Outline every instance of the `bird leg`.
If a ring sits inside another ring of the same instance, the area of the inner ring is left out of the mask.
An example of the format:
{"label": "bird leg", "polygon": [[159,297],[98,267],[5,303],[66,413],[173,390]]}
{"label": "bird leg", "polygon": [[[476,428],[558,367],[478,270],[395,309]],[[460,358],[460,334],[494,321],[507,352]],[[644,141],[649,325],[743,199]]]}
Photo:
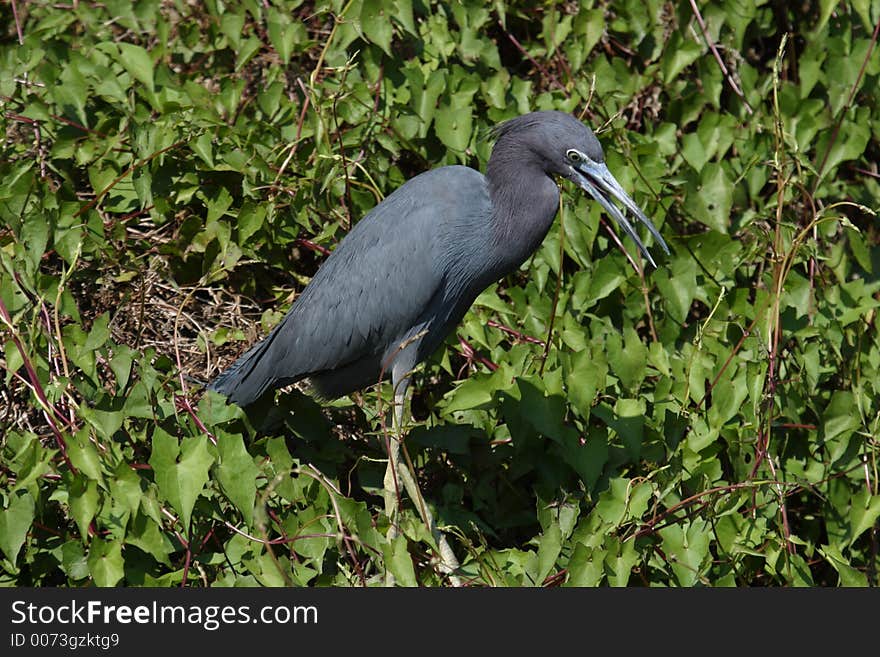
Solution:
{"label": "bird leg", "polygon": [[[393,540],[399,534],[399,528],[397,522],[397,512],[399,504],[400,484],[398,473],[399,469],[399,452],[400,444],[397,436],[386,435],[386,447],[388,455],[388,462],[384,478],[384,488],[385,512],[390,521],[390,525],[387,536],[389,540]],[[397,419],[397,405],[395,400],[395,428],[400,426]]]}
{"label": "bird leg", "polygon": [[[387,538],[392,539],[398,535],[397,515],[400,487],[400,483],[416,506],[422,520],[428,528],[437,543],[440,555],[440,571],[449,576],[451,584],[456,587],[461,585],[460,578],[453,574],[459,567],[459,563],[444,534],[437,528],[432,513],[426,504],[416,481],[406,464],[400,462],[400,444],[403,433],[403,421],[405,394],[405,383],[402,390],[394,394],[394,413],[395,435],[388,438],[388,453],[389,459],[384,480],[385,489],[384,493],[386,514],[391,522]],[[393,584],[393,576],[389,576],[385,583]]]}

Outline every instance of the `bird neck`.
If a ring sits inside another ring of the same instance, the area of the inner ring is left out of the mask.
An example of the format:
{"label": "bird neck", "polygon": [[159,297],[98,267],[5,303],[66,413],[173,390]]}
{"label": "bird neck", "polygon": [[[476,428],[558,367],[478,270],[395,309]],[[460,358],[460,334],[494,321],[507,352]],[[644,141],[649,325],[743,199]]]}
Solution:
{"label": "bird neck", "polygon": [[546,170],[544,162],[532,151],[500,142],[496,146],[488,163],[486,175],[492,207],[492,234],[496,256],[503,275],[518,268],[538,247],[549,229],[559,206],[559,190],[557,184]]}

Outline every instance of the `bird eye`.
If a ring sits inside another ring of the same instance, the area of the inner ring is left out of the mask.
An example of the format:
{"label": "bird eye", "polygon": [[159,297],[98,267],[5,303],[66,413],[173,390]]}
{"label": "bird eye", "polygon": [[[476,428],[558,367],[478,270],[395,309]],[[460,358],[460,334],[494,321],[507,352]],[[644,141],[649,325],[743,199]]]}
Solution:
{"label": "bird eye", "polygon": [[583,157],[577,150],[573,149],[569,149],[566,154],[568,158],[572,163],[576,163],[582,161]]}

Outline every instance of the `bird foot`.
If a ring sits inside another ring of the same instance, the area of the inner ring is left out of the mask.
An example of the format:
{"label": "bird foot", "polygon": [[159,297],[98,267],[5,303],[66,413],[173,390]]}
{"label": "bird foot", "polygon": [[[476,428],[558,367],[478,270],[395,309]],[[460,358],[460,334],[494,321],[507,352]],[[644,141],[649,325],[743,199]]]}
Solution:
{"label": "bird foot", "polygon": [[[399,535],[398,516],[401,487],[414,502],[422,520],[434,538],[439,552],[437,564],[441,573],[448,576],[453,587],[461,586],[461,579],[453,573],[459,569],[459,563],[445,536],[437,527],[431,511],[427,506],[415,479],[407,467],[399,460],[399,442],[394,438],[390,438],[388,447],[389,459],[384,480],[385,511],[390,523],[387,535],[389,542]],[[394,576],[387,570],[385,582],[386,586],[394,586]]]}

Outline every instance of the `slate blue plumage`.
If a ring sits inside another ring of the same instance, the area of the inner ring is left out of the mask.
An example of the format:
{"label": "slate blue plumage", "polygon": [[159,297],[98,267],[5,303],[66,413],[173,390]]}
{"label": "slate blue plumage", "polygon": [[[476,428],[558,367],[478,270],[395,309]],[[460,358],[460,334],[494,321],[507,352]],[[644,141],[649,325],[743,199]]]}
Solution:
{"label": "slate blue plumage", "polygon": [[226,395],[230,401],[245,407],[276,388],[308,378],[318,395],[330,400],[378,382],[380,373],[405,387],[409,372],[438,346],[461,319],[481,290],[517,268],[532,254],[544,238],[558,209],[559,191],[553,176],[567,177],[591,194],[636,242],[653,265],[653,259],[618,207],[609,201],[612,196],[646,226],[666,253],[668,249],[659,233],[608,172],[600,144],[591,131],[571,115],[559,112],[537,112],[514,118],[495,129],[496,142],[485,175],[465,166],[448,166],[423,173],[406,182],[357,223],[326,260],[279,325],[212,382],[210,388]]}

